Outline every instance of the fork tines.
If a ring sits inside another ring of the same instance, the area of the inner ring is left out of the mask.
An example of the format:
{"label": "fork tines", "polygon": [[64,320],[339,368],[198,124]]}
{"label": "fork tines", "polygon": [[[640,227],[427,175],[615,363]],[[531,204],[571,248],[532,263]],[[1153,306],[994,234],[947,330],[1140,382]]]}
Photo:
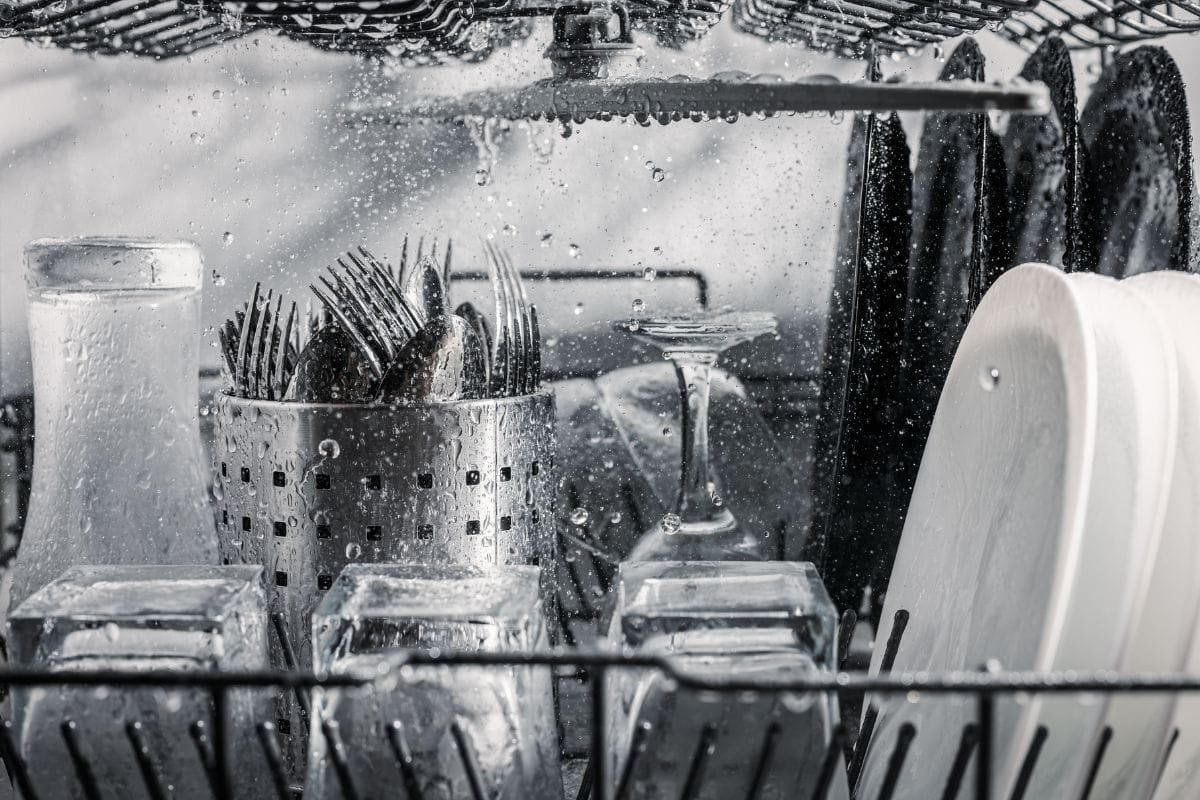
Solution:
{"label": "fork tines", "polygon": [[495,319],[496,333],[493,348],[493,367],[491,391],[494,396],[513,396],[535,392],[540,382],[540,341],[535,310],[530,307],[522,281],[509,256],[496,248],[492,243],[485,241],[484,248],[488,258],[488,269],[496,302]]}
{"label": "fork tines", "polygon": [[[218,331],[222,350],[229,373],[232,393],[241,397],[272,400],[281,399],[294,371],[299,349],[298,311],[295,302],[291,304],[286,320],[281,331],[283,298],[269,291],[263,296],[261,284],[256,283],[251,299],[242,310],[235,313],[235,320],[227,320]],[[275,309],[270,308],[274,298]]]}

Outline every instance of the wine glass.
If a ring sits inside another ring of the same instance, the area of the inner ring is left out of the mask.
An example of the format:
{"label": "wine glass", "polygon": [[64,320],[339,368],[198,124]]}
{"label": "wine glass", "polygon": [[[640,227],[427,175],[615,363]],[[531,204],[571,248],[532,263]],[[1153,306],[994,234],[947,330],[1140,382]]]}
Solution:
{"label": "wine glass", "polygon": [[615,326],[660,349],[674,365],[682,407],[681,483],[673,510],[642,534],[625,561],[697,560],[771,560],[771,550],[764,536],[742,528],[720,497],[708,467],[708,416],[711,368],[722,351],[776,330],[775,315],[759,312],[726,312],[722,313],[623,320]]}

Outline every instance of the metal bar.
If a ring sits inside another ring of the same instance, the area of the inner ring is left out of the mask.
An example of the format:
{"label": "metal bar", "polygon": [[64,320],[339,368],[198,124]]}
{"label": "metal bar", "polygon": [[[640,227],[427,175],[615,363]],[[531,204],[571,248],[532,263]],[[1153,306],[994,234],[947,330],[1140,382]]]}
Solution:
{"label": "metal bar", "polygon": [[898,649],[909,620],[909,612],[905,609],[899,609],[893,617],[893,625],[885,645],[885,649],[881,659],[880,674],[890,673],[893,668]]}
{"label": "metal bar", "polygon": [[277,800],[291,800],[291,794],[287,775],[283,765],[283,757],[275,733],[275,725],[270,722],[263,722],[256,726],[256,732],[268,766]]}
{"label": "metal bar", "polygon": [[215,797],[219,789],[220,782],[216,772],[215,759],[206,730],[206,724],[198,719],[189,726],[189,733],[197,750],[197,754],[209,783],[210,788]]}
{"label": "metal bar", "polygon": [[839,722],[834,727],[823,758],[817,782],[814,788],[812,800],[828,800],[833,784],[834,775],[840,763],[848,734],[848,728],[844,722]]}
{"label": "metal bar", "polygon": [[[615,268],[583,269],[574,268],[564,269],[536,269],[520,270],[519,274],[523,281],[565,282],[587,280],[639,279],[644,279],[645,273],[643,269]],[[656,279],[679,280],[688,280],[696,283],[697,301],[702,308],[709,308],[709,286],[706,276],[699,270],[683,268],[655,268]],[[451,275],[451,280],[480,281],[491,280],[487,272],[474,270],[455,271]]]}
{"label": "metal bar", "polygon": [[388,740],[399,769],[408,800],[422,800],[423,794],[416,773],[413,756],[404,733],[403,724],[398,720],[393,720],[387,728],[387,734]]}
{"label": "metal bar", "polygon": [[212,733],[214,756],[214,767],[217,780],[216,794],[217,800],[232,800],[233,795],[230,750],[231,745],[229,731],[231,724],[227,689],[223,687],[214,687],[209,690],[212,702]]}
{"label": "metal bar", "polygon": [[777,721],[771,723],[767,728],[760,754],[756,762],[751,782],[746,795],[746,800],[758,800],[766,784],[766,778],[769,766],[781,734],[781,726]]}
{"label": "metal bar", "polygon": [[79,741],[77,726],[74,720],[63,720],[60,726],[60,731],[65,743],[79,783],[87,800],[101,800],[99,789],[93,769],[83,753]]}
{"label": "metal bar", "polygon": [[327,744],[327,753],[334,766],[336,776],[340,789],[345,800],[359,800],[360,796],[354,783],[346,758],[345,748],[340,736],[337,722],[333,720],[324,720],[321,725],[321,730]]}
{"label": "metal bar", "polygon": [[709,722],[704,725],[691,760],[684,786],[680,796],[680,800],[697,800],[703,785],[704,775],[708,761],[715,749],[714,745],[717,732],[717,724]]}
{"label": "metal bar", "polygon": [[592,745],[591,759],[593,765],[594,785],[593,800],[609,800],[610,791],[607,760],[607,738],[606,734],[607,718],[607,710],[605,694],[605,680],[608,668],[603,664],[596,664],[589,671],[591,679]]}
{"label": "metal bar", "polygon": [[992,772],[994,752],[994,735],[995,699],[994,695],[982,692],[977,695],[978,717],[978,747],[979,757],[976,762],[975,779],[975,800],[990,800],[992,792]]}
{"label": "metal bar", "polygon": [[461,759],[471,792],[473,800],[488,800],[479,764],[458,719],[456,719],[450,726],[451,733],[455,741]]}
{"label": "metal bar", "polygon": [[963,728],[960,738],[960,742],[951,766],[942,795],[942,800],[957,800],[960,792],[970,758],[978,742],[978,726],[974,724],[967,724]]}
{"label": "metal bar", "polygon": [[1172,731],[1159,766],[1150,795],[1153,797],[1161,780],[1180,734],[1180,730],[1177,726]]}
{"label": "metal bar", "polygon": [[879,797],[879,800],[891,800],[898,784],[902,768],[912,741],[916,735],[916,727],[910,723],[904,723],[897,732],[897,738],[890,756]]}
{"label": "metal bar", "polygon": [[615,800],[626,800],[632,788],[635,764],[637,760],[645,750],[647,740],[652,726],[649,722],[644,721],[636,726],[633,735],[630,750],[623,766],[615,797]]}
{"label": "metal bar", "polygon": [[1087,776],[1084,790],[1081,796],[1081,800],[1088,800],[1108,746],[1112,738],[1113,733],[1111,727],[1106,726],[1102,731],[1096,751]]}
{"label": "metal bar", "polygon": [[1043,725],[1039,725],[1036,730],[1020,769],[1009,800],[1023,800],[1041,751],[1048,736],[1048,729]]}
{"label": "metal bar", "polygon": [[160,781],[143,732],[142,724],[138,721],[131,721],[126,724],[125,729],[127,737],[132,747],[146,790],[152,800],[166,800],[166,792]]}
{"label": "metal bar", "polygon": [[11,736],[12,724],[6,719],[0,727],[0,753],[3,757],[11,776],[20,792],[22,800],[38,800],[38,794],[33,787],[26,764],[15,745]]}

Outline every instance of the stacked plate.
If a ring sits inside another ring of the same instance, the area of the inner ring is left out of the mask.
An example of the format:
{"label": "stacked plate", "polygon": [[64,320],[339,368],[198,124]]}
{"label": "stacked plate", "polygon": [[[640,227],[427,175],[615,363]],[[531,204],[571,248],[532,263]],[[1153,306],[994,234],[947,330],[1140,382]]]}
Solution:
{"label": "stacked plate", "polygon": [[[1200,668],[1196,608],[1200,601],[1200,540],[1189,528],[1200,515],[1200,355],[1193,346],[1200,336],[1200,276],[1159,272],[1122,281],[1027,263],[999,277],[976,311],[953,360],[926,445],[884,607],[877,647],[872,672],[974,670],[995,659],[1006,670],[1095,670],[1171,672]],[[995,797],[1054,798],[1102,798],[1146,798],[1158,784],[1163,797],[1197,797],[1195,770],[1171,768],[1200,758],[1197,710],[1170,696],[1124,698],[1053,696],[1005,699],[996,709]],[[863,728],[874,727],[858,785],[858,797],[879,797],[897,736],[913,737],[893,797],[929,800],[966,777],[957,755],[972,735],[974,704],[947,697],[869,702]],[[1163,781],[1158,780],[1174,728],[1179,727]]]}

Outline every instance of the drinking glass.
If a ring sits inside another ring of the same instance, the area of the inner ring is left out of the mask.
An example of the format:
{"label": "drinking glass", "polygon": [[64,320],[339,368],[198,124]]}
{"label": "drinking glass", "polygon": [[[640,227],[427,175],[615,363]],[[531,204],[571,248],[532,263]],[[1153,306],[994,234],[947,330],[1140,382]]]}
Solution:
{"label": "drinking glass", "polygon": [[623,320],[615,326],[658,348],[674,364],[682,408],[681,482],[673,509],[642,535],[625,560],[632,561],[771,560],[773,549],[765,536],[742,527],[722,500],[708,465],[708,421],[710,372],[722,351],[776,330],[774,315],[761,312],[728,312],[724,313]]}

